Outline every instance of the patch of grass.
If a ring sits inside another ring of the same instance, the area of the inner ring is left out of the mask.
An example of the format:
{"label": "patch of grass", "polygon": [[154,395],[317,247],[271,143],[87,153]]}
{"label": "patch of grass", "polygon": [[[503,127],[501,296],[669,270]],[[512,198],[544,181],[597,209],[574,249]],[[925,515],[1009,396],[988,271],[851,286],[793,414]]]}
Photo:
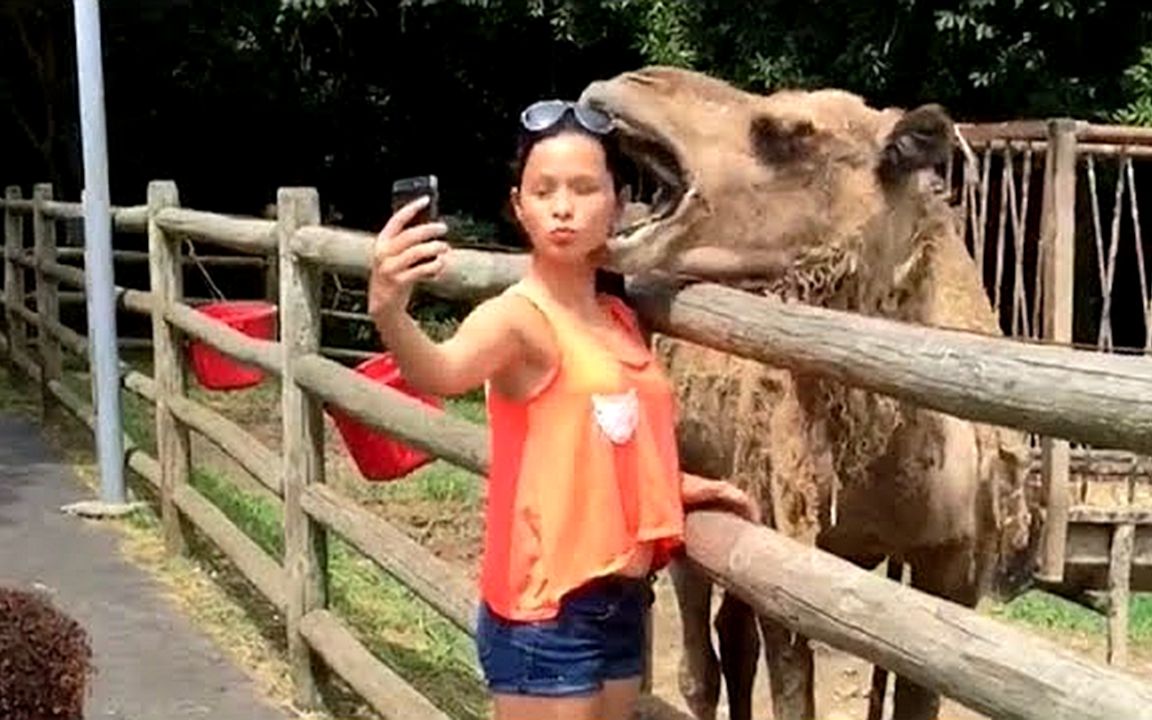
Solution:
{"label": "patch of grass", "polygon": [[[155,422],[151,403],[130,391],[122,389],[120,394],[121,402],[121,419],[122,431],[146,452],[155,456],[156,451],[155,438]],[[86,370],[65,372],[61,379],[62,383],[77,396],[90,402],[91,392],[91,377]]]}
{"label": "patch of grass", "polygon": [[1103,633],[1104,621],[1102,617],[1088,609],[1059,597],[1040,591],[1027,592],[1008,603],[990,609],[990,615],[1010,621],[1041,628],[1088,633]]}
{"label": "patch of grass", "polygon": [[402,585],[381,571],[376,565],[339,539],[330,542],[329,554],[331,575],[330,604],[348,623],[368,648],[392,667],[417,689],[455,719],[478,720],[487,716],[487,703],[484,688],[474,667],[474,645],[469,637],[439,616]]}
{"label": "patch of grass", "polygon": [[480,389],[461,396],[448,399],[445,404],[447,411],[477,424],[486,425],[487,421],[484,395]]}
{"label": "patch of grass", "polygon": [[266,375],[263,381],[257,385],[237,390],[225,391],[209,390],[199,385],[190,369],[185,392],[189,398],[211,407],[217,407],[223,404],[234,407],[229,401],[235,398],[242,398],[244,408],[261,414],[269,409],[279,410],[281,399],[281,385],[278,377]]}
{"label": "patch of grass", "polygon": [[[287,663],[283,619],[241,579],[238,572],[226,566],[221,557],[208,547],[208,539],[197,536],[190,542],[191,556],[174,556],[165,551],[159,517],[150,506],[118,521],[123,537],[121,545],[123,554],[138,565],[147,569],[167,588],[169,598],[220,646],[224,648],[269,697],[286,703],[292,694],[291,672]],[[320,720],[321,715],[313,715],[313,720]]]}
{"label": "patch of grass", "polygon": [[[442,461],[434,461],[402,481],[390,484],[388,488],[390,494],[405,494],[438,503],[474,503],[479,497],[480,479],[473,473]],[[486,410],[482,393],[473,393],[462,397],[447,399],[445,409],[452,414],[481,425],[486,425]]]}
{"label": "patch of grass", "polygon": [[[1033,627],[1059,631],[1064,631],[1094,635],[1103,635],[1106,630],[1106,617],[1080,605],[1043,591],[1034,590],[1026,593],[1008,603],[993,606],[988,610],[991,616]],[[1136,642],[1152,642],[1152,594],[1134,592],[1130,601],[1130,638]]]}
{"label": "patch of grass", "polygon": [[[399,674],[453,717],[478,720],[486,715],[486,696],[472,662],[473,642],[404,587],[338,537],[330,536],[329,548],[330,606],[345,620],[366,646]],[[275,502],[247,493],[211,469],[196,467],[190,473],[190,483],[271,556],[282,561],[284,548],[282,512]],[[419,493],[423,497],[444,500],[471,498],[476,493],[476,479],[468,473],[438,461],[421,469],[415,477],[387,488]],[[125,416],[141,414],[124,425],[151,429],[151,408],[145,403],[125,404]],[[476,400],[453,402],[450,411],[475,414]]]}
{"label": "patch of grass", "polygon": [[[332,537],[329,545],[330,605],[350,625],[368,648],[453,717],[471,719],[485,717],[485,696],[471,659],[473,645],[468,637],[421,602],[418,598],[339,538]],[[238,527],[274,557],[282,559],[283,545],[281,512],[273,503],[245,493],[208,470],[198,469],[193,473],[192,484],[227,515]]]}
{"label": "patch of grass", "polygon": [[28,392],[26,383],[23,387],[12,377],[10,368],[6,365],[6,357],[4,362],[0,362],[0,411],[7,413],[28,417],[34,416],[39,411],[39,405],[32,393]]}
{"label": "patch of grass", "polygon": [[214,472],[204,468],[193,468],[190,473],[189,483],[225,514],[230,520],[267,553],[279,561],[283,559],[284,540],[282,511],[272,503],[246,493]]}
{"label": "patch of grass", "polygon": [[[474,668],[472,640],[339,537],[330,536],[329,549],[330,605],[348,624],[368,648],[452,717],[478,720],[486,715],[486,694]],[[279,560],[283,555],[282,513],[274,503],[246,492],[206,468],[195,468],[190,482],[268,553]],[[474,475],[437,460],[403,481],[382,485],[381,494],[409,493],[438,502],[471,502],[476,498],[478,483]],[[448,411],[482,423],[484,415],[482,397],[468,397],[447,402]]]}
{"label": "patch of grass", "polygon": [[155,431],[155,422],[153,410],[151,403],[131,392],[124,389],[121,393],[122,403],[122,420],[123,430],[139,446],[154,456],[156,452]]}
{"label": "patch of grass", "polygon": [[373,494],[373,498],[385,501],[389,499],[420,499],[436,503],[455,504],[472,504],[478,500],[480,491],[480,481],[475,474],[442,461],[434,461],[404,478],[378,486],[378,490]]}
{"label": "patch of grass", "polygon": [[1130,607],[1130,629],[1133,639],[1147,641],[1152,641],[1152,594],[1140,593],[1133,596]]}

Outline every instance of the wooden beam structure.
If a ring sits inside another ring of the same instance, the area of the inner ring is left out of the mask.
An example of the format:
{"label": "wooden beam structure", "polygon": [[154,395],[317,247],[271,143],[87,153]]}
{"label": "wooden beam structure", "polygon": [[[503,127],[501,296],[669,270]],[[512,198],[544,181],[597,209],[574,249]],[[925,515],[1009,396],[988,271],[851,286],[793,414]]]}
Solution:
{"label": "wooden beam structure", "polygon": [[706,283],[679,290],[663,284],[636,284],[630,286],[645,320],[657,331],[771,365],[824,376],[965,419],[1103,446],[1152,454],[1152,365],[1146,358],[1093,352],[945,329],[937,329],[781,301]]}
{"label": "wooden beam structure", "polygon": [[826,642],[919,683],[995,719],[1013,720],[1152,720],[1152,687],[1133,676],[1084,659],[1067,650],[960,606],[866,572],[843,560],[727,513],[704,511],[689,514],[685,538],[689,558],[720,583],[761,612],[806,637]]}
{"label": "wooden beam structure", "polygon": [[266,254],[276,252],[277,244],[274,221],[252,218],[244,218],[169,206],[157,214],[155,220],[161,229],[177,238],[186,237],[252,254]]}

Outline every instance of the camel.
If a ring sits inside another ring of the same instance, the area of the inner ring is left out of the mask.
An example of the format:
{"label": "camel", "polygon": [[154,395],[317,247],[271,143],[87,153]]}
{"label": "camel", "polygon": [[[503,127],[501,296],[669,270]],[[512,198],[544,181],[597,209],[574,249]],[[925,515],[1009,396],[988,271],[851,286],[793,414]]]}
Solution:
{"label": "camel", "polygon": [[[785,299],[930,326],[1001,335],[995,314],[933,170],[952,153],[953,122],[940,106],[875,110],[854,94],[834,89],[753,94],[699,72],[651,66],[588,85],[581,98],[615,118],[624,152],[656,188],[649,202],[630,204],[627,223],[610,242],[612,268],[626,274],[658,273],[714,282]],[[1028,458],[1025,436],[1015,431],[968,422],[825,380],[755,363],[659,334],[652,340],[678,391],[682,410],[678,438],[685,471],[731,480],[752,493],[773,528],[868,568],[907,563],[913,587],[970,607],[1030,561],[1033,518],[1024,495]],[[711,581],[683,560],[670,568],[684,627],[679,689],[699,720],[715,719],[722,674],[733,720],[751,717],[751,693],[760,645],[764,647],[776,720],[809,720],[814,717],[813,656],[807,640],[766,618],[756,618],[744,603],[726,593],[716,616],[719,660],[710,636]],[[897,677],[894,716],[900,720],[930,720],[938,717],[939,695]]]}

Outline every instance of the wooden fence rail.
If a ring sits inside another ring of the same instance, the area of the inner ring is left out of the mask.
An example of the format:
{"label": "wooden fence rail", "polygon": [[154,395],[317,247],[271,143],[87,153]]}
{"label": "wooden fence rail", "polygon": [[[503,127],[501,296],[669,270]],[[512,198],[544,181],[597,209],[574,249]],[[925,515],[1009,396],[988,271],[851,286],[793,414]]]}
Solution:
{"label": "wooden fence rail", "polygon": [[848,562],[721,512],[696,512],[688,520],[685,537],[690,558],[718,581],[732,589],[759,612],[782,621],[792,630],[846,650],[936,690],[994,718],[1032,718],[1050,720],[1082,720],[1086,718],[1152,718],[1152,686],[1127,674],[1078,657],[1070,652],[953,604],[864,572]]}
{"label": "wooden fence rail", "polygon": [[820,374],[962,418],[1110,447],[1152,454],[1152,365],[1145,357],[1119,356],[949,330],[928,328],[757,297],[719,286],[699,285],[675,292],[663,286],[634,284],[630,287],[642,313],[655,329],[740,356],[807,373]]}
{"label": "wooden fence rail", "polygon": [[[320,355],[320,272],[328,270],[364,276],[371,258],[371,234],[319,226],[319,198],[312,189],[281,189],[276,222],[232,217],[180,208],[174,183],[153,182],[142,220],[137,209],[121,211],[146,229],[149,241],[151,291],[118,289],[120,305],[152,317],[155,379],[126,368],[123,384],[155,404],[157,459],[126,441],[126,463],[158,489],[165,539],[171,552],[184,552],[183,520],[189,521],[213,541],[262,595],[284,612],[296,703],[306,709],[319,704],[311,660],[318,655],[384,716],[444,718],[444,714],[366,650],[327,604],[328,532],[337,533],[465,632],[474,631],[475,594],[450,567],[391,525],[325,484],[322,411],[326,403],[461,467],[483,473],[489,458],[484,429],[378,385]],[[679,290],[647,283],[631,283],[643,316],[658,330],[756,360],[822,374],[960,416],[1119,448],[1152,451],[1152,409],[1139,400],[1152,396],[1152,368],[1143,360],[918,327],[773,301],[710,285]],[[1071,657],[1045,643],[1009,630],[958,606],[901,587],[737,519],[695,512],[689,520],[688,555],[728,587],[792,630],[823,639],[888,667],[975,708],[1011,718],[1152,718],[1152,689],[1119,672]],[[53,398],[91,427],[92,411],[44,361],[45,338],[55,338],[63,349],[84,354],[86,339],[40,313],[58,284],[83,287],[83,273],[44,251],[49,224],[73,209],[50,204],[50,194],[43,188],[27,203],[10,192],[5,205],[5,314],[8,334],[0,345],[15,365],[41,381]],[[256,340],[204,317],[183,301],[181,246],[185,237],[278,259],[281,341]],[[281,376],[283,439],[280,457],[219,415],[186,397],[183,344],[191,336],[227,355]],[[271,557],[189,483],[189,433],[204,434],[283,502],[284,560]],[[521,276],[527,261],[521,256],[454,250],[446,272],[427,287],[444,297],[477,298],[493,294]],[[22,217],[31,213],[41,241],[35,259],[37,312],[26,309],[17,260],[24,252]],[[28,331],[40,332],[35,357],[29,349]]]}
{"label": "wooden fence rail", "polygon": [[[425,285],[430,291],[443,298],[472,300],[494,295],[516,281],[527,267],[527,258],[522,255],[488,253],[469,249],[462,249],[453,251],[451,259],[441,276]],[[300,230],[293,239],[291,250],[303,260],[322,266],[334,272],[360,277],[367,277],[371,263],[374,236],[367,232],[319,226],[311,226]]]}
{"label": "wooden fence rail", "polygon": [[[205,265],[211,265],[229,267],[264,267],[267,263],[266,258],[241,255],[234,256],[224,255],[198,255],[194,257],[184,256],[181,261],[187,265],[201,263]],[[118,262],[145,263],[149,262],[149,255],[146,251],[116,250],[112,253],[114,260]],[[57,250],[57,257],[62,260],[72,260],[77,259],[84,260],[84,248],[62,247]]]}
{"label": "wooden fence rail", "polygon": [[175,237],[183,236],[230,248],[244,253],[269,254],[276,252],[275,222],[252,218],[239,218],[213,213],[174,207],[166,207],[159,211],[153,219],[156,225],[165,232]]}
{"label": "wooden fence rail", "polygon": [[[960,123],[958,128],[965,139],[974,145],[998,141],[1047,141],[1050,128],[1050,120],[1021,120],[995,123],[982,123],[978,124]],[[1152,146],[1152,128],[1093,124],[1082,121],[1074,121],[1073,128],[1080,139],[1085,143],[1115,146]]]}

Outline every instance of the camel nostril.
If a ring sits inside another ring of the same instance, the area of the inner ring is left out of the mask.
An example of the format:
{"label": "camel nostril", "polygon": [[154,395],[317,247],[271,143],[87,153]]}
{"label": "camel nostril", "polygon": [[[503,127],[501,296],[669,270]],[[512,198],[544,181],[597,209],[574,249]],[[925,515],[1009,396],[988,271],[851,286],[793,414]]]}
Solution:
{"label": "camel nostril", "polygon": [[658,84],[658,79],[650,73],[643,71],[638,71],[626,74],[623,78],[628,82],[638,85],[647,86],[653,86]]}

